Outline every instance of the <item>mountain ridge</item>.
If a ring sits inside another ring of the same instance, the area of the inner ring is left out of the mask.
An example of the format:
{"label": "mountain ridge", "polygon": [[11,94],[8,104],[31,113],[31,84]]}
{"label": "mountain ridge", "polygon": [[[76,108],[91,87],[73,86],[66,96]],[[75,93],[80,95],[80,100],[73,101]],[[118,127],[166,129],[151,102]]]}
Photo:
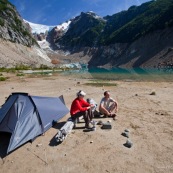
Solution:
{"label": "mountain ridge", "polygon": [[[158,57],[168,49],[172,50],[173,45],[171,40],[173,39],[169,33],[172,33],[173,21],[173,0],[158,0],[156,1],[151,1],[144,3],[139,6],[131,6],[128,10],[120,12],[111,16],[107,16],[102,19],[100,18],[95,18],[96,14],[94,12],[90,13],[82,13],[74,18],[71,23],[67,32],[61,37],[54,38],[54,50],[56,51],[62,50],[70,52],[69,58],[74,54],[79,54],[82,62],[82,57],[89,56],[89,67],[96,67],[103,66],[116,67],[120,66],[129,67],[157,67],[161,63],[169,61],[173,62],[170,55],[165,59]],[[146,40],[143,43],[145,46],[144,51],[142,50],[142,40]],[[139,53],[130,53],[134,51],[134,50]],[[171,39],[170,41],[165,37],[169,37]],[[162,40],[164,40],[165,44],[162,44]],[[149,50],[147,55],[146,53],[148,49]],[[150,42],[147,40],[152,40]],[[154,35],[155,37],[151,36]],[[154,40],[150,39],[153,38]]]}
{"label": "mountain ridge", "polygon": [[[61,61],[61,59],[71,62],[77,61],[88,63],[90,67],[108,66],[113,67],[125,66],[130,67],[139,67],[148,66],[157,67],[161,63],[172,60],[170,55],[172,55],[173,39],[170,34],[172,34],[173,22],[173,0],[154,0],[142,4],[139,6],[131,6],[128,10],[117,13],[111,16],[100,17],[92,11],[88,12],[81,12],[81,14],[70,20],[61,25],[57,25],[50,30],[50,27],[45,28],[44,33],[39,34],[35,33],[34,37],[42,48],[47,52],[47,54],[51,59]],[[166,54],[166,58],[162,58],[158,55],[162,55],[163,52],[167,53],[167,50],[171,50]],[[31,27],[25,23],[24,26],[32,33]],[[30,46],[36,43],[28,44],[21,43],[27,46]],[[0,2],[5,2],[5,0],[0,0]],[[23,26],[23,22],[19,22]],[[170,38],[170,41],[166,38]],[[49,31],[45,30],[49,29]]]}

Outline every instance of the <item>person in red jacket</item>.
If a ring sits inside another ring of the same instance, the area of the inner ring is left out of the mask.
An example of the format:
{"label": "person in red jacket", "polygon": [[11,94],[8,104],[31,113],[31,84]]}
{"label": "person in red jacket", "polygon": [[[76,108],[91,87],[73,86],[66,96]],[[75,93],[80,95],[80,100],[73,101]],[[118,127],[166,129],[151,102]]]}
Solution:
{"label": "person in red jacket", "polygon": [[76,119],[82,116],[84,117],[85,125],[86,128],[92,128],[89,125],[89,124],[93,117],[93,112],[92,114],[91,108],[95,105],[90,104],[84,100],[84,96],[87,94],[85,92],[80,90],[77,94],[77,98],[73,100],[73,101],[71,105],[70,113],[73,120],[77,120]]}

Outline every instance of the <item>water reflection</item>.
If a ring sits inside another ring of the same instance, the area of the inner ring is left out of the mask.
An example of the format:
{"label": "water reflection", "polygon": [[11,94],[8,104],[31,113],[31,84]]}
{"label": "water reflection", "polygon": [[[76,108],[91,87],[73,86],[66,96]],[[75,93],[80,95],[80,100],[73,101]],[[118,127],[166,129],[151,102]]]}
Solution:
{"label": "water reflection", "polygon": [[166,70],[164,69],[157,69],[131,68],[128,69],[124,68],[114,68],[110,69],[100,68],[94,68],[90,69],[82,69],[73,71],[73,70],[65,72],[64,73],[64,74],[69,75],[75,75],[76,77],[83,78],[90,78],[108,80],[123,80],[142,81],[173,81],[173,69]]}
{"label": "water reflection", "polygon": [[116,68],[108,70],[99,69],[98,73],[96,68],[95,70],[94,68],[94,72],[92,69],[88,71],[92,74],[93,78],[99,78],[117,80],[127,80],[144,81],[173,81],[173,70],[168,72],[166,72],[163,70],[153,69],[135,68],[123,69],[125,68]]}

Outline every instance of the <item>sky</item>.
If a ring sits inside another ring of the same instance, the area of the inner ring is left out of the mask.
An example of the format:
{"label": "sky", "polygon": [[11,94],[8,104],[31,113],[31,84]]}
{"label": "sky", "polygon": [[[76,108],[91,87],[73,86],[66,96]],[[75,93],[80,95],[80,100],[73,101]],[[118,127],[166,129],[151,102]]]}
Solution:
{"label": "sky", "polygon": [[138,5],[151,0],[9,0],[12,4],[16,6],[17,11],[18,11],[22,18],[30,22],[40,24],[52,26],[61,24],[62,23],[77,16],[82,12],[86,12],[91,11],[95,12],[99,16],[103,17],[107,15],[111,15],[127,9],[131,6],[134,5]]}

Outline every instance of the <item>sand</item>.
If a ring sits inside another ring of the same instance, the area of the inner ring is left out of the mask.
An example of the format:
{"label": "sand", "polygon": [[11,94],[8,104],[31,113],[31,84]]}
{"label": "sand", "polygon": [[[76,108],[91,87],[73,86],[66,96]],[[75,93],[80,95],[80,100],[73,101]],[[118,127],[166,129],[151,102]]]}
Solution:
{"label": "sand", "polygon": [[[106,87],[96,87],[83,85],[87,82],[92,81],[88,78],[78,78],[70,76],[55,75],[47,77],[39,76],[35,77],[31,76],[18,77],[14,74],[3,74],[11,76],[8,80],[0,83],[0,105],[2,105],[7,97],[13,92],[27,92],[32,95],[47,96],[59,96],[63,94],[68,109],[72,101],[75,97],[76,92],[81,89],[87,93],[86,98],[93,98],[98,104],[102,96],[104,90],[110,90],[112,97],[117,99],[119,104],[118,120],[114,121],[109,118],[96,119],[105,122],[111,120],[112,130],[103,130],[98,124],[96,131],[89,132],[85,132],[83,128],[84,123],[77,124],[77,128],[72,130],[71,134],[67,137],[65,141],[59,145],[55,142],[54,137],[70,115],[67,115],[53,127],[46,132],[44,136],[39,136],[31,143],[27,143],[5,157],[3,148],[4,142],[3,138],[0,139],[0,172],[13,173],[11,172],[22,173],[32,172],[41,173],[74,173],[78,172],[87,173],[112,173],[116,172],[121,173],[169,173],[173,173],[173,87],[173,83],[169,82],[146,82],[124,81],[110,81],[118,86]],[[130,130],[130,138],[133,143],[132,148],[128,148],[123,145],[128,139],[120,134],[127,128]],[[154,91],[157,95],[149,95]]]}

